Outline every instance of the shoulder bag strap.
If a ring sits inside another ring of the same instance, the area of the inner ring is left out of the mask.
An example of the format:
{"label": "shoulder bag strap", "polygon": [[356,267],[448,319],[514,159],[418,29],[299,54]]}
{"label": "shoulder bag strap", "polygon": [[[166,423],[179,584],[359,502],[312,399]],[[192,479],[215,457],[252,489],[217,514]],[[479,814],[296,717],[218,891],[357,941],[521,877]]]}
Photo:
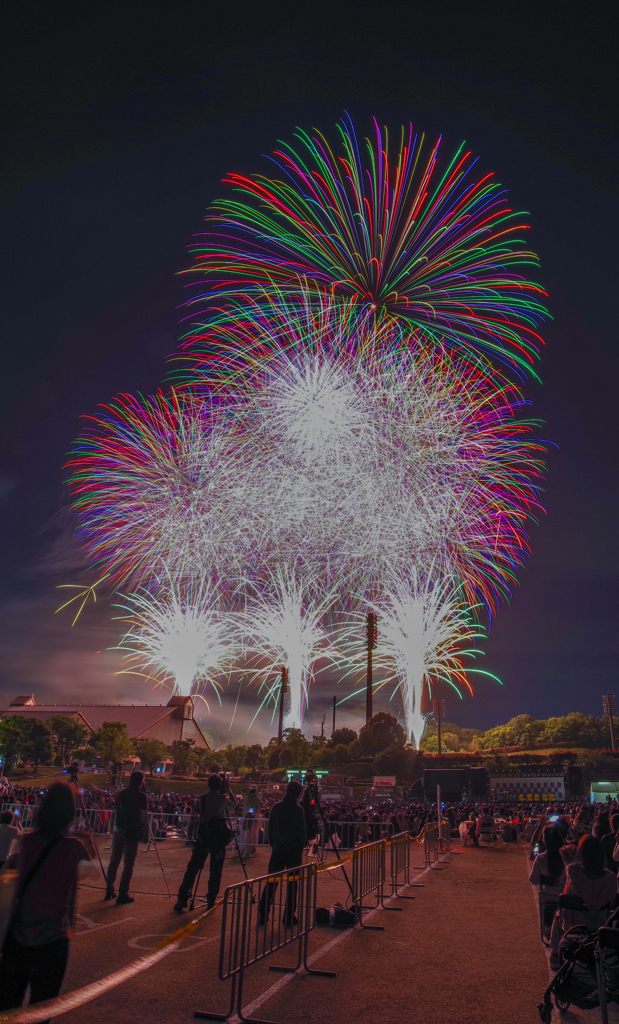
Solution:
{"label": "shoulder bag strap", "polygon": [[43,865],[52,850],[64,837],[56,837],[40,851],[33,864],[19,885],[16,898],[16,905],[20,901],[39,870]]}

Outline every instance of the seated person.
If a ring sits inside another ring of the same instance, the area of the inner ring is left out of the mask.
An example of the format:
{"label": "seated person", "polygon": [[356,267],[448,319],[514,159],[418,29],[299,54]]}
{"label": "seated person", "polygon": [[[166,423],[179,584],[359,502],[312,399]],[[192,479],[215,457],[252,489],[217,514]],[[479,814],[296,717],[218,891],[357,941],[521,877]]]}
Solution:
{"label": "seated person", "polygon": [[564,844],[561,832],[553,825],[547,825],[544,830],[543,837],[545,851],[537,855],[532,866],[529,879],[532,884],[539,886],[540,892],[545,895],[558,897],[565,890],[566,876],[566,868],[560,851]]}
{"label": "seated person", "polygon": [[539,892],[542,899],[540,909],[544,934],[549,937],[554,916],[557,909],[559,896],[563,892],[566,881],[566,869],[561,853],[563,838],[561,831],[552,825],[547,825],[544,830],[543,837],[545,851],[537,855],[532,866],[529,879],[532,884],[539,886]]}
{"label": "seated person", "polygon": [[590,834],[584,834],[578,843],[578,859],[566,865],[566,881],[564,894],[580,897],[588,911],[562,909],[555,918],[552,930],[552,956],[558,958],[559,943],[563,932],[576,925],[583,924],[591,930],[595,930],[604,924],[610,912],[609,907],[615,902],[617,890],[617,880],[615,875],[604,867],[604,853],[601,842]]}
{"label": "seated person", "polygon": [[509,820],[503,823],[501,827],[501,838],[503,843],[517,842],[518,836],[516,826]]}
{"label": "seated person", "polygon": [[600,839],[604,851],[605,859],[605,867],[616,875],[618,870],[619,864],[614,858],[614,854],[619,840],[619,814],[615,813],[610,819],[611,832],[610,832]]}
{"label": "seated person", "polygon": [[484,842],[491,842],[495,821],[493,816],[490,812],[488,807],[484,807],[480,816],[477,821],[476,830],[476,836]]}

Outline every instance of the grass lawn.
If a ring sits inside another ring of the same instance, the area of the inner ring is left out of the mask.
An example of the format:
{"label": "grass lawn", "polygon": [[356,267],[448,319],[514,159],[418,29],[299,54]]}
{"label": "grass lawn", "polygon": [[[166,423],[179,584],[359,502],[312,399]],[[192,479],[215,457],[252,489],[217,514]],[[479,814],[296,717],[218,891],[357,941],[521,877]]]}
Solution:
{"label": "grass lawn", "polygon": [[[173,780],[145,774],[146,791],[150,794],[160,794],[174,793],[184,795],[200,795],[207,790],[207,779]],[[52,781],[68,781],[68,775],[57,768],[40,767],[38,776],[18,770],[9,776],[9,782],[19,786],[37,788]],[[107,773],[86,773],[79,773],[79,783],[81,787],[92,786],[98,789],[107,790]],[[235,793],[241,793],[242,783],[233,783],[232,788]],[[121,788],[128,784],[129,775],[123,777]]]}

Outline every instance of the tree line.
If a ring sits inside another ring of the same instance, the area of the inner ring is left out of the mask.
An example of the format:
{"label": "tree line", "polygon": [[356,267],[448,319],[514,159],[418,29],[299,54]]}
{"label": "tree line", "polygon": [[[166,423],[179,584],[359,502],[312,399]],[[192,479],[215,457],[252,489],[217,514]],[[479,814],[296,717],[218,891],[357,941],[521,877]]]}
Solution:
{"label": "tree line", "polygon": [[[545,720],[537,720],[526,714],[518,715],[505,724],[494,727],[486,731],[462,728],[452,723],[442,723],[442,745],[444,750],[453,752],[462,751],[490,750],[500,748],[514,748],[531,749],[558,746],[574,746],[595,749],[610,748],[611,742],[608,717],[599,718],[578,712],[573,712],[565,716],[552,717]],[[437,729],[435,723],[430,722],[420,748],[431,753],[437,749]],[[614,719],[615,735],[619,737],[618,725],[619,719]]]}
{"label": "tree line", "polygon": [[263,770],[273,770],[295,766],[312,767],[331,767],[361,757],[370,758],[393,743],[404,745],[404,731],[392,716],[380,712],[359,734],[348,728],[337,729],[329,739],[317,735],[309,742],[298,729],[285,729],[282,743],[275,737],[266,744],[237,745],[229,744],[218,750],[196,748],[193,740],[174,741],[170,749],[160,740],[145,738],[131,738],[123,722],[107,722],[90,734],[80,722],[58,714],[45,720],[13,716],[0,720],[0,747],[6,775],[20,762],[32,764],[36,773],[40,765],[64,765],[73,759],[84,761],[86,766],[121,764],[137,756],[144,768],[152,774],[154,768],[172,758],[172,775],[204,775],[223,770],[230,771],[236,775]]}
{"label": "tree line", "polygon": [[[123,722],[106,722],[91,734],[76,720],[59,714],[43,720],[14,716],[0,720],[0,749],[7,774],[18,762],[32,763],[36,772],[40,764],[65,764],[71,759],[83,760],[88,767],[97,764],[124,763],[136,756],[151,775],[157,766],[172,758],[172,774],[201,776],[224,770],[237,775],[292,767],[337,768],[346,773],[346,765],[363,764],[365,774],[397,774],[404,778],[411,777],[421,753],[436,753],[438,742],[436,723],[430,721],[418,752],[407,746],[404,730],[394,717],[380,711],[358,733],[349,728],[336,729],[329,738],[315,735],[310,741],[297,729],[286,729],[281,743],[275,736],[266,744],[229,744],[217,750],[196,748],[193,740],[175,741],[170,749],[157,739],[130,737]],[[443,754],[509,752],[547,747],[584,747],[592,750],[608,748],[611,744],[608,720],[575,712],[566,716],[537,720],[528,715],[519,715],[502,725],[483,731],[446,722],[441,725]],[[619,720],[615,721],[616,736],[619,736]]]}

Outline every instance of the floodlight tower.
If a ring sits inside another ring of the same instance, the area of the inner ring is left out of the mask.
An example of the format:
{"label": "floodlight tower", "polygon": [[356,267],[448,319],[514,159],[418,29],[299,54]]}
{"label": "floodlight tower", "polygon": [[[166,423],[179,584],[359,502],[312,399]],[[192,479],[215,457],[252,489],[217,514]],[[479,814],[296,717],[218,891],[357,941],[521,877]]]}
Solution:
{"label": "floodlight tower", "polygon": [[367,613],[366,635],[367,643],[367,664],[366,687],[366,727],[373,714],[372,693],[372,687],[373,683],[372,678],[373,671],[372,660],[372,653],[377,645],[377,615],[372,612]]}
{"label": "floodlight tower", "polygon": [[616,749],[614,732],[614,725],[613,718],[616,712],[615,701],[615,695],[611,694],[606,694],[602,696],[604,714],[608,715],[611,741],[611,748],[613,752]]}
{"label": "floodlight tower", "polygon": [[441,734],[441,723],[445,716],[445,699],[439,698],[434,698],[432,701],[432,707],[433,715],[437,724],[438,755],[441,755],[442,751]]}
{"label": "floodlight tower", "polygon": [[285,695],[288,690],[289,672],[287,667],[283,666],[281,670],[280,698],[279,707],[278,740],[278,744],[281,745],[283,736],[283,727],[284,709]]}

